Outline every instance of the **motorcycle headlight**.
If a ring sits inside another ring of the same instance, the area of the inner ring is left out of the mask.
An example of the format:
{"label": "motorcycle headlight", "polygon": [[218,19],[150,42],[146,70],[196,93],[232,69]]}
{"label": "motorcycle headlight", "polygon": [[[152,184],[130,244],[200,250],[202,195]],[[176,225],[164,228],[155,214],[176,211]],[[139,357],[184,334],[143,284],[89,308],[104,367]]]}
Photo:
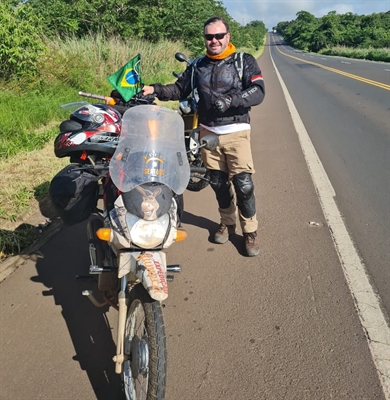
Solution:
{"label": "motorcycle headlight", "polygon": [[165,214],[155,220],[149,221],[140,218],[127,212],[126,217],[127,224],[130,234],[130,238],[131,242],[141,248],[146,249],[150,249],[155,247],[159,245],[163,242],[169,228],[170,224],[170,219],[168,214]]}

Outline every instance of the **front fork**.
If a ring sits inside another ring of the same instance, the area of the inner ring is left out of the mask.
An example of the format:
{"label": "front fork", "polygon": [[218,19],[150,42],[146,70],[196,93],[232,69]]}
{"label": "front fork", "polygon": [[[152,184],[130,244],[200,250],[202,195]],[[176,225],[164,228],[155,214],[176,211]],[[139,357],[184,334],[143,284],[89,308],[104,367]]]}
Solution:
{"label": "front fork", "polygon": [[127,313],[128,306],[127,283],[127,274],[121,278],[121,289],[118,295],[118,309],[119,313],[118,318],[117,343],[116,355],[112,358],[115,363],[115,371],[118,375],[122,373],[122,366],[125,360],[126,362],[126,357],[124,353],[124,341],[126,325]]}
{"label": "front fork", "polygon": [[[121,278],[121,287],[120,291],[118,295],[118,313],[119,311],[118,319],[117,340],[117,344],[116,355],[112,358],[115,363],[115,372],[120,375],[123,371],[123,364],[128,358],[124,351],[124,345],[126,326],[126,322],[127,318],[129,293],[128,286],[128,275],[126,275]],[[167,272],[176,273],[181,273],[181,265],[168,265],[167,268]],[[167,275],[168,280],[173,280],[173,276]]]}
{"label": "front fork", "polygon": [[[120,375],[123,371],[123,363],[128,360],[129,356],[125,354],[124,348],[125,338],[126,324],[129,302],[129,294],[132,288],[133,287],[129,287],[128,279],[129,275],[132,283],[137,277],[130,274],[125,273],[125,275],[120,278],[120,290],[118,294],[118,306],[116,307],[118,311],[118,322],[116,355],[112,358],[115,363],[115,372]],[[90,291],[84,291],[83,294],[88,296],[95,306],[100,307],[108,303],[106,302],[100,303],[95,299]],[[164,272],[176,273],[181,273],[181,265],[169,265]],[[143,284],[146,290],[150,291],[150,286],[154,286],[152,281],[142,282],[142,275],[138,277],[141,282],[136,284]],[[173,275],[167,275],[165,280],[169,281],[173,280]],[[153,299],[159,292],[153,293],[149,293]],[[160,263],[162,264],[164,260],[159,259]],[[137,270],[140,268],[134,268]],[[158,277],[158,274],[154,275]]]}

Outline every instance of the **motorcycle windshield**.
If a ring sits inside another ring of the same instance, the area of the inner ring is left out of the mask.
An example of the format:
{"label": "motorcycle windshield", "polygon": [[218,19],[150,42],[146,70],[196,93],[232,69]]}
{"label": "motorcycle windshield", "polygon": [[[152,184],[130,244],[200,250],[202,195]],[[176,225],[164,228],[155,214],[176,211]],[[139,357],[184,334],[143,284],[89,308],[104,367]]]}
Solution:
{"label": "motorcycle windshield", "polygon": [[142,184],[150,182],[165,184],[177,194],[183,193],[187,186],[190,178],[190,169],[187,158],[184,137],[184,122],[180,115],[174,111],[157,105],[141,105],[127,109],[123,116],[122,129],[118,145],[109,165],[110,174],[113,182],[117,188],[123,192],[128,192]]}

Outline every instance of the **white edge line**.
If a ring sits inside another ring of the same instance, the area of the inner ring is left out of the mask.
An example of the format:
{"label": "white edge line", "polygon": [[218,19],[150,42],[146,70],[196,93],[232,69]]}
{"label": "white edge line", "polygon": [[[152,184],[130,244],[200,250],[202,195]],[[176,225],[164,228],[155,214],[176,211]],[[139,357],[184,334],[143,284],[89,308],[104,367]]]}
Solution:
{"label": "white edge line", "polygon": [[338,255],[365,334],[378,375],[380,379],[386,400],[390,400],[390,329],[382,312],[380,300],[371,286],[365,267],[356,250],[352,240],[348,233],[334,198],[335,194],[332,186],[301,119],[284,82],[275,64],[269,48],[269,54],[284,93],[301,146],[309,170]]}

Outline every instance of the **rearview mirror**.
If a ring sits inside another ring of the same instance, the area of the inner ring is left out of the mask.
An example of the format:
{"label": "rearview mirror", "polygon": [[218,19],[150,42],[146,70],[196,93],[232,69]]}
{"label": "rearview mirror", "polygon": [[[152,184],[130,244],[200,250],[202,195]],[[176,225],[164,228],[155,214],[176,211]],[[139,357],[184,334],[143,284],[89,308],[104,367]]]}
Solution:
{"label": "rearview mirror", "polygon": [[175,58],[180,62],[187,62],[188,64],[188,61],[186,57],[183,53],[178,52],[176,53],[175,54]]}

